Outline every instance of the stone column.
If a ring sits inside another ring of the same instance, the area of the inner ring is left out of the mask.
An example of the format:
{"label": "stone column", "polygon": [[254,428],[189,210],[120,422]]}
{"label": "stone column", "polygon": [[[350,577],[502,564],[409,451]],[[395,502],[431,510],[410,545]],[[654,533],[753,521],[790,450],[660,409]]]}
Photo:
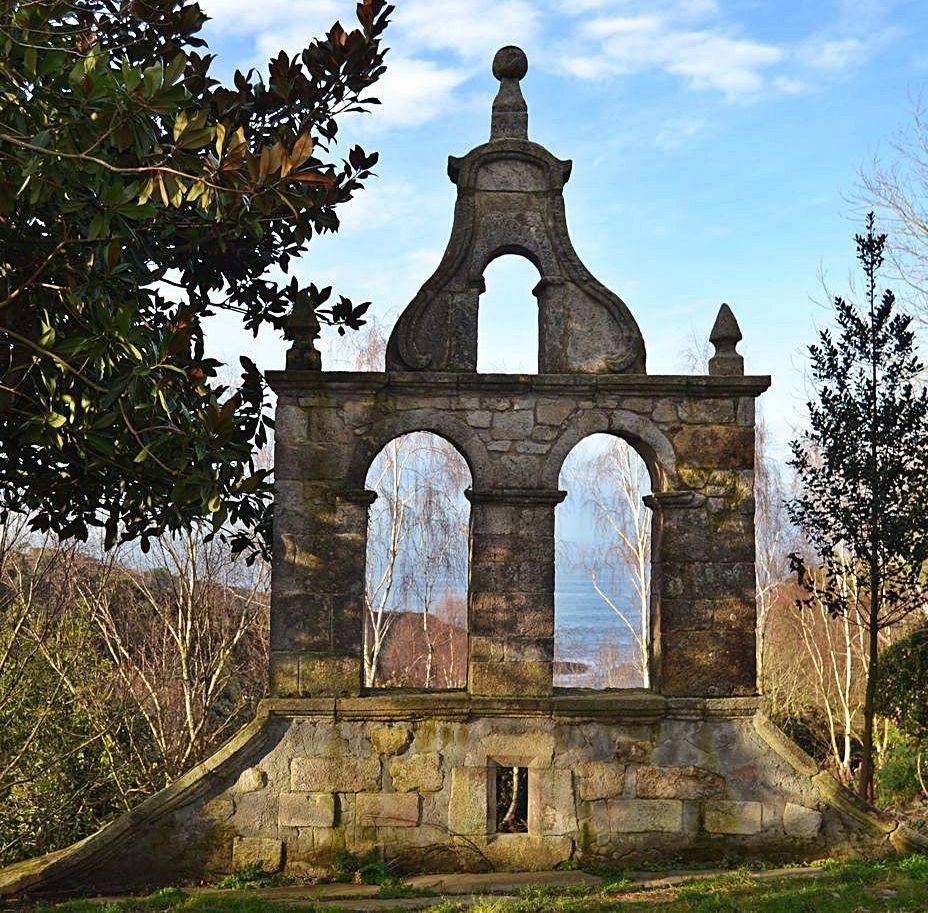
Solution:
{"label": "stone column", "polygon": [[718,500],[693,491],[655,493],[645,500],[655,513],[655,532],[652,568],[652,620],[654,683],[658,691],[671,696],[715,697],[753,695],[756,691],[756,662],[753,498],[718,505]]}
{"label": "stone column", "polygon": [[[281,697],[359,694],[362,681],[363,607],[368,509],[375,497],[373,492],[345,487],[344,469],[350,450],[336,439],[320,443],[308,440],[308,412],[301,407],[284,402],[278,408],[275,453],[276,488],[270,636],[270,695]],[[313,422],[318,426],[324,417],[314,413]]]}
{"label": "stone column", "polygon": [[468,691],[477,695],[505,697],[542,697],[551,695],[553,676],[554,613],[554,508],[567,494],[561,491],[500,489],[467,492],[471,505],[471,544],[468,621],[469,641]]}

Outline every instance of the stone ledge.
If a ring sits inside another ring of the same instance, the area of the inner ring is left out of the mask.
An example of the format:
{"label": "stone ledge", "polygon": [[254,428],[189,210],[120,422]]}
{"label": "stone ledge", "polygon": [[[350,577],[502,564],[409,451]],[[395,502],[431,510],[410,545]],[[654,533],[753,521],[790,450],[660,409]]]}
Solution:
{"label": "stone ledge", "polygon": [[[412,721],[424,719],[459,720],[502,717],[594,720],[606,722],[654,723],[666,718],[669,701],[662,695],[641,689],[594,691],[556,689],[551,696],[531,698],[469,695],[466,691],[413,691],[377,692],[358,697],[302,698],[266,698],[259,704],[259,713],[274,717],[328,718],[377,722]],[[747,714],[742,698],[709,701],[697,699],[698,716],[740,717]],[[731,700],[730,712],[724,709]]]}
{"label": "stone ledge", "polygon": [[329,394],[343,390],[347,393],[366,392],[374,393],[391,392],[403,394],[447,396],[459,392],[472,394],[476,392],[526,394],[574,393],[579,397],[587,398],[601,392],[617,395],[673,396],[683,398],[714,398],[722,396],[755,397],[767,390],[771,382],[770,375],[726,376],[619,374],[482,374],[474,372],[394,372],[302,371],[267,371],[267,380],[276,393],[285,396],[298,396],[303,393],[319,390]]}

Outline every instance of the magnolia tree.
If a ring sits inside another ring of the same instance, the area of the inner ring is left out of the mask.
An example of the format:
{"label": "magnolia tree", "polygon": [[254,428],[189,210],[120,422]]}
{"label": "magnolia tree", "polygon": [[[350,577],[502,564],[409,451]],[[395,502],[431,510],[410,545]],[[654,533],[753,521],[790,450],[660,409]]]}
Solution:
{"label": "magnolia tree", "polygon": [[227,528],[236,548],[267,551],[272,495],[268,471],[253,462],[270,424],[262,375],[246,356],[235,388],[220,381],[220,364],[204,355],[203,319],[220,309],[234,314],[255,334],[265,324],[282,331],[294,307],[340,327],[360,327],[365,308],[287,275],[314,235],[338,229],[337,209],[362,187],[377,159],[356,145],[335,157],[340,115],[373,105],[370,89],[384,71],[382,37],[391,9],[383,0],[364,0],[356,5],[357,27],[349,31],[338,24],[294,56],[281,52],[270,61],[267,75],[236,72],[229,86],[211,75],[212,56],[198,34],[207,18],[197,3],[187,0],[11,0],[0,8],[0,412],[0,510],[26,511],[34,529],[82,539],[99,526],[107,544],[138,538],[143,551],[157,535],[206,521],[213,531]]}

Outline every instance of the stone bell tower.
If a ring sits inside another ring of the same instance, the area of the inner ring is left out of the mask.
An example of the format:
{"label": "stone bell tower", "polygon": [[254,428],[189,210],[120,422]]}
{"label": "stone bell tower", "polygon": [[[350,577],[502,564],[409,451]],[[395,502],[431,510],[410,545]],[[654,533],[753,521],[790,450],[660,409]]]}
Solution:
{"label": "stone bell tower", "polygon": [[[628,307],[585,269],[567,237],[563,192],[572,165],[528,139],[528,111],[520,86],[528,65],[522,50],[506,46],[492,63],[500,88],[493,104],[490,140],[447,165],[458,192],[451,237],[441,262],[395,324],[383,372],[324,372],[314,342],[320,329],[313,313],[294,314],[286,369],[267,374],[278,396],[269,694],[254,719],[208,760],[107,827],[69,849],[0,871],[0,895],[40,890],[109,889],[200,879],[252,864],[297,874],[330,863],[336,852],[378,850],[401,870],[543,869],[571,860],[814,858],[839,853],[926,849],[927,840],[857,800],[764,717],[755,670],[754,405],[770,377],[745,375],[738,323],[723,304],[709,336],[715,350],[706,375],[647,375],[644,342]],[[369,466],[386,443],[413,430],[434,432],[458,448],[471,470],[469,546],[467,685],[456,691],[365,689],[362,685],[366,545],[372,492],[364,487]],[[653,493],[650,689],[599,690],[553,688],[555,552],[554,517],[561,464],[577,442],[601,431],[627,440],[649,466]],[[477,374],[477,314],[486,266],[509,252],[527,257],[538,269],[539,374]],[[521,831],[502,831],[497,796],[506,783],[522,783],[528,806]]]}

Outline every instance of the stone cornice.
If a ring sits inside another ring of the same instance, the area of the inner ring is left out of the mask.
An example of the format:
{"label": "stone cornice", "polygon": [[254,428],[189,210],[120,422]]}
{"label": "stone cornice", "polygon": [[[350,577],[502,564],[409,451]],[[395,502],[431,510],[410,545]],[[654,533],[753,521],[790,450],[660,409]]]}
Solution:
{"label": "stone cornice", "polygon": [[329,393],[338,395],[363,394],[406,394],[443,396],[456,395],[495,395],[506,394],[569,395],[588,398],[598,395],[647,396],[700,399],[726,396],[757,397],[771,385],[770,375],[729,376],[617,374],[482,374],[467,372],[381,372],[304,371],[268,371],[266,376],[271,387],[281,396],[298,397]]}
{"label": "stone cornice", "polygon": [[657,723],[664,719],[745,718],[756,713],[759,700],[755,698],[669,698],[654,692],[638,689],[597,691],[580,689],[555,689],[553,696],[541,698],[483,697],[469,694],[465,691],[376,691],[358,697],[269,698],[262,701],[258,713],[267,716],[327,718],[380,721],[431,719],[458,720],[499,717],[524,718],[584,719],[620,723]]}

